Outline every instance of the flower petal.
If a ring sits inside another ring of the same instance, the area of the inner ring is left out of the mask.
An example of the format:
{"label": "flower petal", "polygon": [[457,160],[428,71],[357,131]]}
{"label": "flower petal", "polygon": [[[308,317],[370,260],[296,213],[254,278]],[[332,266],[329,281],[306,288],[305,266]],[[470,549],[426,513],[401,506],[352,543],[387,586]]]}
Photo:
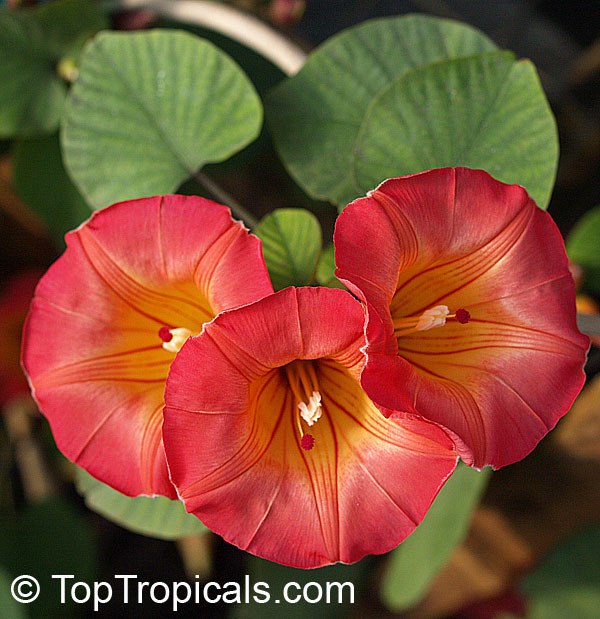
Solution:
{"label": "flower petal", "polygon": [[[154,289],[162,289],[167,282],[175,303],[192,303],[187,295],[177,296],[175,292],[180,289],[187,292],[189,284],[196,283],[197,290],[191,295],[192,300],[202,294],[214,313],[254,301],[272,291],[261,250],[260,240],[248,234],[242,223],[232,220],[229,208],[206,199],[194,196],[167,195],[126,202],[127,208],[122,208],[117,204],[96,213],[87,225],[72,234],[88,230],[100,247],[108,248],[112,260],[123,272],[135,276],[139,283]],[[116,235],[114,230],[135,231],[136,246],[133,252],[129,234]],[[194,304],[193,315],[197,309]]]}
{"label": "flower petal", "polygon": [[[267,559],[302,568],[310,568],[339,561],[350,563],[369,553],[383,553],[400,543],[416,526],[456,464],[456,454],[448,437],[436,425],[410,418],[384,417],[360,387],[359,376],[363,361],[359,348],[362,341],[363,314],[359,304],[346,292],[327,288],[287,289],[251,305],[219,315],[198,337],[189,339],[173,363],[167,384],[164,432],[166,450],[172,478],[187,509],[231,543]],[[285,372],[307,359],[313,359],[324,414],[310,429],[316,443],[309,452],[301,448],[297,423],[298,407]]]}
{"label": "flower petal", "polygon": [[[566,412],[584,383],[583,370],[589,340],[578,332],[575,321],[574,291],[560,234],[548,214],[538,209],[521,187],[499,183],[482,171],[461,168],[437,170],[385,182],[368,197],[354,202],[341,214],[335,231],[337,274],[367,305],[367,362],[363,375],[363,386],[374,400],[389,409],[412,410],[446,427],[456,437],[463,459],[480,467],[488,463],[497,468],[525,457]],[[469,310],[472,319],[466,324],[449,321],[445,326],[396,336],[393,321],[416,316],[440,304]],[[363,229],[378,231],[365,235]]]}
{"label": "flower petal", "polygon": [[67,235],[67,251],[50,269],[38,286],[24,332],[23,363],[40,408],[49,420],[58,445],[65,455],[105,482],[127,495],[154,494],[176,496],[166,468],[161,432],[164,384],[174,355],[163,348],[158,329],[185,327],[195,334],[222,309],[244,304],[273,292],[260,250],[260,241],[231,219],[228,208],[197,197],[166,196],[121,203],[95,213],[87,223]]}

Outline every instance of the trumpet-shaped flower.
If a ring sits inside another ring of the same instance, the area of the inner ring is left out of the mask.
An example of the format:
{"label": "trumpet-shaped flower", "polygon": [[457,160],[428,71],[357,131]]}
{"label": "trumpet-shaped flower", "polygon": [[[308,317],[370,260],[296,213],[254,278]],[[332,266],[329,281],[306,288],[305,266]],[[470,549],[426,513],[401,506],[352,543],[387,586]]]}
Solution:
{"label": "trumpet-shaped flower", "polygon": [[537,208],[522,187],[500,183],[483,171],[449,167],[386,181],[368,195],[351,203],[339,217],[335,232],[337,275],[366,305],[366,361],[362,377],[363,386],[374,401],[390,410],[410,410],[445,427],[453,436],[464,460],[478,467],[489,464],[497,468],[526,456],[569,408],[583,384],[588,339],[576,328],[574,288],[561,237],[549,215]]}
{"label": "trumpet-shaped flower", "polygon": [[103,481],[127,495],[176,495],[168,476],[161,435],[164,386],[171,362],[189,335],[201,332],[203,325],[222,310],[253,301],[273,292],[258,241],[239,223],[232,220],[228,208],[198,197],[164,196],[119,203],[95,213],[88,222],[66,236],[67,249],[39,283],[24,331],[23,361],[36,401],[50,422],[57,444],[66,456]]}
{"label": "trumpet-shaped flower", "polygon": [[364,344],[364,313],[360,304],[345,291],[321,288],[289,288],[249,305],[221,314],[196,337],[190,337],[173,362],[165,391],[164,443],[172,479],[189,512],[196,514],[208,527],[242,549],[277,562],[307,569],[338,561],[354,562],[367,553],[383,553],[400,543],[421,520],[434,497],[456,465],[457,456],[451,440],[438,426],[421,419],[389,412],[387,418],[367,397],[358,380],[365,359],[359,348]]}

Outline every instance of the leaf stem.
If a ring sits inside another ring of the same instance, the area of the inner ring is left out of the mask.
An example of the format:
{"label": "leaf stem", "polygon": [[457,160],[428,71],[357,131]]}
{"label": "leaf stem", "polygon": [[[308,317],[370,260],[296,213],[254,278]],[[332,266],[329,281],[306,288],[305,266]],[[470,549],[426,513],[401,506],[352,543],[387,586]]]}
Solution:
{"label": "leaf stem", "polygon": [[217,183],[211,178],[201,171],[197,171],[192,175],[195,180],[211,193],[213,197],[229,207],[234,215],[245,223],[249,229],[255,228],[258,224],[258,220],[248,211],[234,198]]}

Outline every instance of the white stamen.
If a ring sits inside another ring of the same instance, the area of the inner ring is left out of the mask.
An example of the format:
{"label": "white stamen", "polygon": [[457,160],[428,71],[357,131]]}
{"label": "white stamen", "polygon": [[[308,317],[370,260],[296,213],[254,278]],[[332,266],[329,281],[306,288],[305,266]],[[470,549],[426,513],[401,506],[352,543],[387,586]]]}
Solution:
{"label": "white stamen", "polygon": [[313,391],[308,403],[308,405],[304,402],[299,403],[298,407],[300,411],[300,415],[308,426],[312,426],[322,415],[321,400],[321,394],[317,391]]}
{"label": "white stamen", "polygon": [[176,328],[168,330],[172,334],[172,338],[170,341],[162,343],[162,347],[166,350],[170,352],[178,353],[179,351],[187,340],[192,334],[190,330],[186,328]]}
{"label": "white stamen", "polygon": [[448,306],[444,305],[440,305],[425,311],[421,316],[415,328],[418,331],[427,330],[434,327],[443,326],[446,322],[446,318],[450,312]]}

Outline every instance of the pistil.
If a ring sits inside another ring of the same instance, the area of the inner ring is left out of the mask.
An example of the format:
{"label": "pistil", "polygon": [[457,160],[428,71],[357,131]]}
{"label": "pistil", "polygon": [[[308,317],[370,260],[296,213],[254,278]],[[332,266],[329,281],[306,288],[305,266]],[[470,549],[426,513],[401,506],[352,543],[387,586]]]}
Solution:
{"label": "pistil", "polygon": [[312,361],[298,361],[285,367],[286,376],[297,405],[297,411],[295,415],[295,422],[299,433],[301,448],[307,451],[314,447],[315,441],[313,434],[304,432],[302,421],[311,428],[320,418],[323,411],[321,403],[322,399],[319,390],[318,377]]}
{"label": "pistil", "polygon": [[447,305],[439,305],[424,311],[420,316],[407,317],[394,320],[394,328],[396,337],[400,337],[411,334],[418,331],[423,331],[438,327],[445,325],[448,320],[454,320],[461,324],[465,324],[469,322],[471,317],[470,313],[464,308],[459,308],[452,315]]}

